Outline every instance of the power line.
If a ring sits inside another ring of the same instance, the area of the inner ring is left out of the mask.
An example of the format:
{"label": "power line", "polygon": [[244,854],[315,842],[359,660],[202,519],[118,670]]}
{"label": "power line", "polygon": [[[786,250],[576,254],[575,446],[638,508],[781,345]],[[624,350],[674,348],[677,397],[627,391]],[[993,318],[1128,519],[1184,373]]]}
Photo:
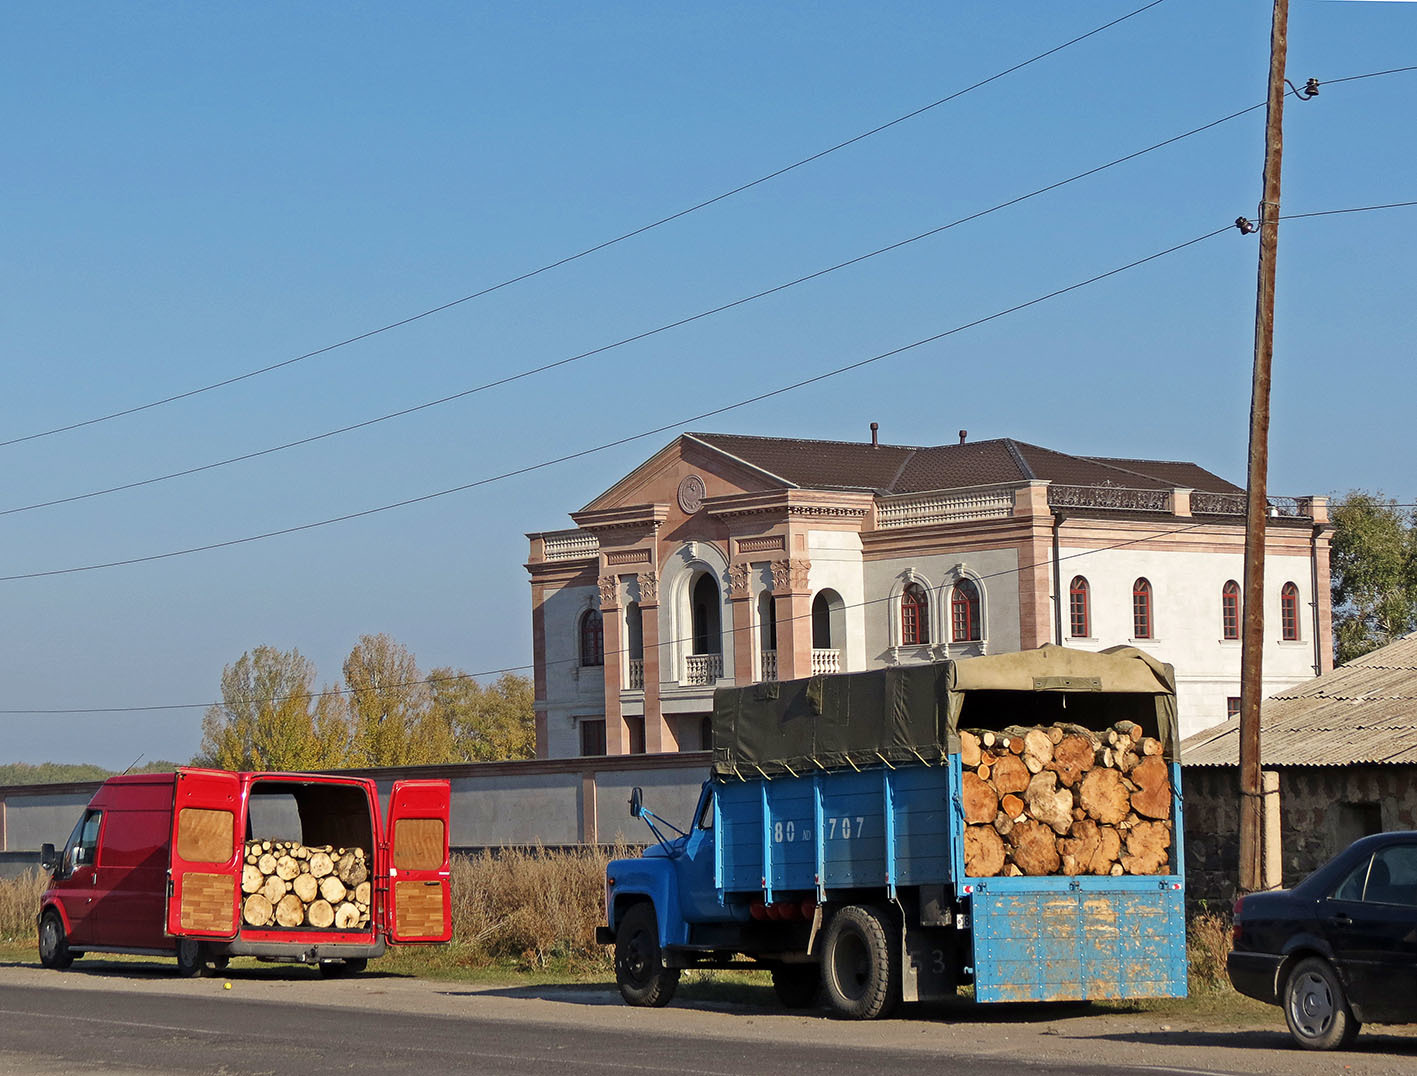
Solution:
{"label": "power line", "polygon": [[65,575],[151,562],[241,545],[276,537],[307,531],[430,501],[598,453],[788,393],[904,353],[1085,287],[1197,244],[1233,229],[1233,223],[1075,283],[925,338],[745,399],[592,447],[447,489],[352,513],[254,535],[161,553],[67,568],[0,576],[0,582]]}
{"label": "power line", "polygon": [[[225,705],[218,701],[192,704],[165,704],[144,706],[30,710],[0,709],[0,716],[31,715],[70,715],[149,712],[196,709]],[[1084,550],[1057,557],[1059,563],[1217,525],[1212,520],[1150,533],[1088,550]],[[391,689],[440,684],[535,670],[533,663],[476,672],[424,678],[384,686]],[[268,701],[273,704],[288,701],[311,700],[360,694],[356,689],[336,688],[317,692],[304,692],[274,696]],[[976,576],[981,583],[1053,564],[1053,559]],[[843,605],[843,609],[861,609],[892,601],[891,595]],[[688,636],[675,639],[661,640],[655,647],[661,649],[692,642]],[[546,662],[547,669],[579,664],[579,657]],[[756,624],[743,628],[731,626],[721,629],[721,633],[731,636],[756,629]],[[811,613],[804,613],[778,622],[787,623],[811,620]],[[604,656],[618,658],[631,653],[627,648],[616,651],[606,651]]]}
{"label": "power line", "polygon": [[1166,0],[1152,0],[1141,7],[975,83],[795,162],[657,220],[446,303],[273,364],[206,385],[135,406],[0,442],[0,448],[75,430],[163,406],[238,383],[397,329],[541,275],[641,235],[773,180],[910,120],[1087,39],[1161,4]]}
{"label": "power line", "polygon": [[1162,141],[926,231],[766,289],[578,354],[515,373],[439,398],[345,426],[267,448],[149,478],[46,501],[0,510],[1,516],[41,509],[139,488],[255,459],[399,418],[575,363],[733,309],[889,253],[1090,177],[1219,126],[1264,107],[1264,101]]}

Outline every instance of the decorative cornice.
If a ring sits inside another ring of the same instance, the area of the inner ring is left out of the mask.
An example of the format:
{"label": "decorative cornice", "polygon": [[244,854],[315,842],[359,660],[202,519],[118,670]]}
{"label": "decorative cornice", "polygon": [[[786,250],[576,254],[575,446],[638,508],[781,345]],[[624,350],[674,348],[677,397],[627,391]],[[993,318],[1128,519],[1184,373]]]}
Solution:
{"label": "decorative cornice", "polygon": [[639,599],[641,604],[658,604],[658,577],[653,573],[640,573],[636,578],[639,590]]}
{"label": "decorative cornice", "polygon": [[730,565],[728,572],[729,594],[730,599],[744,599],[751,596],[750,591],[751,568],[748,564],[740,562]]}
{"label": "decorative cornice", "polygon": [[627,529],[647,529],[653,533],[668,518],[669,505],[657,503],[631,506],[625,506],[572,513],[571,517],[578,527],[593,532]]}
{"label": "decorative cornice", "polygon": [[808,575],[810,568],[810,561],[799,558],[772,561],[771,568],[774,592],[781,593],[799,592],[808,589]]}
{"label": "decorative cornice", "polygon": [[602,611],[618,607],[619,587],[619,578],[614,575],[599,576],[598,583],[600,594],[600,606]]}

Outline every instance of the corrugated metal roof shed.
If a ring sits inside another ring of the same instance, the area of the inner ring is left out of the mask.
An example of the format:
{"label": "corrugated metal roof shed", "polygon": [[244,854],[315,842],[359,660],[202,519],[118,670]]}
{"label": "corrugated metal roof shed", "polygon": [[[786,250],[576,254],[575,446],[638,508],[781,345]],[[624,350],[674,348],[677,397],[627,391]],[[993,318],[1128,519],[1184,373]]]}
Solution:
{"label": "corrugated metal roof shed", "polygon": [[[1338,766],[1356,764],[1417,764],[1417,632],[1324,674],[1264,700],[1261,717],[1261,753],[1263,766]],[[1238,766],[1239,722],[1235,719],[1187,738],[1181,745],[1183,766]]]}

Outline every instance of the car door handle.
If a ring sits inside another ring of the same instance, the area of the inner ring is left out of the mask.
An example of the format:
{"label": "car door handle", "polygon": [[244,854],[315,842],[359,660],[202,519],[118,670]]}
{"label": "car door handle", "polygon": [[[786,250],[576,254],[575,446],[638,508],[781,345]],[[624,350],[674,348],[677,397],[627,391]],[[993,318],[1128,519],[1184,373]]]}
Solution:
{"label": "car door handle", "polygon": [[1339,914],[1330,917],[1327,921],[1330,926],[1339,927],[1348,927],[1352,925],[1353,921],[1347,914]]}

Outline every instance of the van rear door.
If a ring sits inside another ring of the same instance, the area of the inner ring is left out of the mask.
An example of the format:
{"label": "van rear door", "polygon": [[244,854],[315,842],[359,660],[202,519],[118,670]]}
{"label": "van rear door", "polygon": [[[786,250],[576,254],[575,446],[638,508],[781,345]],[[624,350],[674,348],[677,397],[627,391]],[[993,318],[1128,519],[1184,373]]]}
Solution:
{"label": "van rear door", "polygon": [[390,940],[397,942],[442,942],[451,938],[450,873],[448,823],[450,815],[450,786],[446,780],[406,780],[393,783],[389,802],[388,831],[390,844],[389,865],[388,927]]}
{"label": "van rear door", "polygon": [[179,937],[234,938],[239,923],[240,869],[243,841],[237,825],[241,812],[241,784],[239,775],[225,771],[190,769],[177,770],[172,824],[167,913],[167,933]]}

